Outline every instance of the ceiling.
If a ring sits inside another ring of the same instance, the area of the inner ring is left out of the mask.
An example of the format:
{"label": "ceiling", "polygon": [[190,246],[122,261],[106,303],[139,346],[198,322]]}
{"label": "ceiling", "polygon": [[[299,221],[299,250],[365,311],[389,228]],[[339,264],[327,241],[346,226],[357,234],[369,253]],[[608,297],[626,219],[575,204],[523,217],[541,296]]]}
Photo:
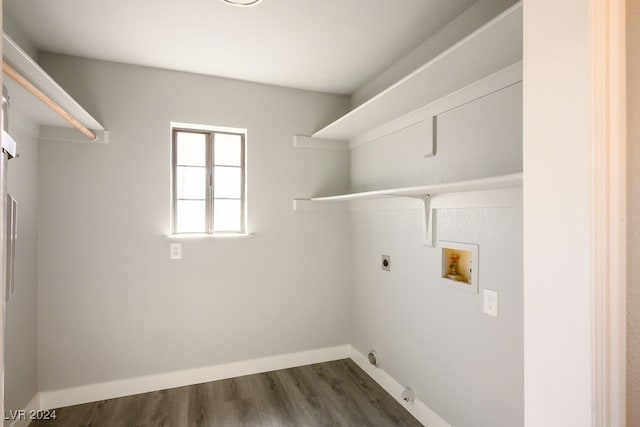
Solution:
{"label": "ceiling", "polygon": [[39,50],[113,61],[334,93],[350,94],[430,36],[477,0],[265,0],[252,7],[235,7],[213,0],[4,0],[4,11],[24,32]]}

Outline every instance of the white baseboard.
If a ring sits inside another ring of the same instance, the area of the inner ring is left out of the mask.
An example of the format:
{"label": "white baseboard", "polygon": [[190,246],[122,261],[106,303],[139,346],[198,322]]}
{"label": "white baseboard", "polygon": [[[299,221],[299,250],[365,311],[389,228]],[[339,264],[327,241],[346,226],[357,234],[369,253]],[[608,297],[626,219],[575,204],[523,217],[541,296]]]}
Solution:
{"label": "white baseboard", "polygon": [[[25,407],[23,413],[25,418],[19,417],[10,423],[8,427],[27,427],[32,420],[30,418],[30,414],[32,411],[36,411],[40,410],[40,395],[38,392]],[[10,412],[9,414],[5,414],[5,416],[11,416]]]}
{"label": "white baseboard", "polygon": [[426,427],[450,427],[450,425],[441,418],[423,402],[416,398],[413,403],[408,403],[402,400],[401,396],[406,386],[399,383],[386,372],[382,369],[371,365],[365,356],[352,346],[350,346],[350,358],[358,365],[372,378],[393,397],[409,412]]}
{"label": "white baseboard", "polygon": [[42,410],[58,408],[136,394],[242,376],[317,363],[349,358],[351,350],[351,345],[340,346],[243,361],[192,369],[93,384],[60,390],[39,392],[39,405]]}
{"label": "white baseboard", "polygon": [[[65,389],[38,393],[26,407],[27,415],[29,410],[44,410],[64,407],[136,394],[230,378],[336,360],[350,358],[418,420],[426,427],[451,427],[418,398],[412,403],[404,402],[401,397],[404,387],[382,369],[372,366],[366,357],[351,345],[333,347],[224,364],[186,370],[93,384]],[[27,427],[28,420],[15,420],[9,427]]]}

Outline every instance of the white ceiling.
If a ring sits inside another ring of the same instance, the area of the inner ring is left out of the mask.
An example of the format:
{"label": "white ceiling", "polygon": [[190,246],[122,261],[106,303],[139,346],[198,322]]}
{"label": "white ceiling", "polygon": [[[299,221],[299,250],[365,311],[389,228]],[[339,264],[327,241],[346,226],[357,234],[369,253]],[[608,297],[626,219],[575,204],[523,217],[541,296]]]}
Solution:
{"label": "white ceiling", "polygon": [[162,68],[328,92],[350,94],[374,76],[426,39],[472,4],[476,0],[265,0],[253,7],[232,7],[215,0],[4,0],[4,10],[34,43],[39,50]]}

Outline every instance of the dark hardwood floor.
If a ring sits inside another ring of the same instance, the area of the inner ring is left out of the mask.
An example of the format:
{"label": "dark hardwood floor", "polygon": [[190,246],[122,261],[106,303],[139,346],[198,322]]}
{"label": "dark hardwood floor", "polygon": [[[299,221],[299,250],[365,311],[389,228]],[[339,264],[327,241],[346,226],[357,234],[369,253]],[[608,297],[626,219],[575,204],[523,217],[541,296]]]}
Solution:
{"label": "dark hardwood floor", "polygon": [[273,427],[290,426],[295,427],[362,426],[389,427],[422,425],[350,359],[311,365],[148,393],[57,409],[57,420],[33,421],[29,427],[161,427],[217,427],[258,426]]}

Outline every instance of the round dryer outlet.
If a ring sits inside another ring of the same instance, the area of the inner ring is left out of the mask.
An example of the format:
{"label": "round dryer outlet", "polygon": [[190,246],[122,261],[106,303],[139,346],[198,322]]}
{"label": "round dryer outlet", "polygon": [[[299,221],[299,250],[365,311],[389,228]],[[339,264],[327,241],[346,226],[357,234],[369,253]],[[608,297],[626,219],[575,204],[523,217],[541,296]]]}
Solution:
{"label": "round dryer outlet", "polygon": [[368,354],[368,359],[370,363],[374,366],[378,367],[379,365],[379,358],[375,350],[371,350]]}

